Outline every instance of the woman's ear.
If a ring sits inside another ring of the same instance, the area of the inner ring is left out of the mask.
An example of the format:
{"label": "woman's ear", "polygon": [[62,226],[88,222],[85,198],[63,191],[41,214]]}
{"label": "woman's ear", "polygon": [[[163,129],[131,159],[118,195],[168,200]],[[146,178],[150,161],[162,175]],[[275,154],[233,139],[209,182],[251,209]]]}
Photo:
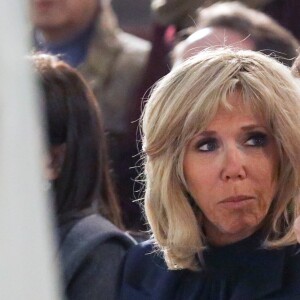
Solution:
{"label": "woman's ear", "polygon": [[52,181],[58,178],[60,174],[62,166],[64,162],[66,149],[66,145],[64,142],[64,144],[52,146],[50,147],[50,151],[47,162],[46,167],[46,176],[47,180]]}

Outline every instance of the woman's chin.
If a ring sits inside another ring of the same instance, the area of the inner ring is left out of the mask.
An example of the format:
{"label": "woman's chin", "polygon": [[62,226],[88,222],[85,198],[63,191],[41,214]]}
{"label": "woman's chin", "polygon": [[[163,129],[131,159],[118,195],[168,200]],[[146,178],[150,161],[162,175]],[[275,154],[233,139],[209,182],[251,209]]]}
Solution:
{"label": "woman's chin", "polygon": [[237,242],[246,238],[250,236],[258,229],[258,225],[255,223],[256,224],[248,223],[243,223],[239,222],[238,224],[236,223],[230,223],[222,224],[219,226],[215,226],[215,228],[207,228],[206,230],[208,239],[212,244],[217,245],[225,245]]}

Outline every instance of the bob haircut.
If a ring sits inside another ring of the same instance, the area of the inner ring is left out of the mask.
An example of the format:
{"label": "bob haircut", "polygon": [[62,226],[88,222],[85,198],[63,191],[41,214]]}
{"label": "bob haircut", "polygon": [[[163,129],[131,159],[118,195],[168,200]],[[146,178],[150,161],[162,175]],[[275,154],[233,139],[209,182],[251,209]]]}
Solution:
{"label": "bob haircut", "polygon": [[221,48],[219,49],[202,51],[194,57],[177,66],[156,85],[145,107],[142,124],[143,136],[143,148],[145,155],[145,177],[146,181],[145,202],[145,212],[157,245],[162,251],[169,269],[186,268],[193,270],[201,268],[202,264],[198,258],[207,244],[202,228],[202,215],[201,210],[190,197],[183,170],[183,162],[186,146],[195,135],[204,130],[213,119],[220,107],[231,108],[227,100],[229,95],[235,91],[240,92],[244,102],[250,105],[251,109],[265,121],[268,129],[274,137],[278,148],[280,160],[277,176],[278,190],[262,226],[262,230],[267,234],[263,246],[267,248],[277,248],[296,243],[296,238],[293,232],[293,223],[300,210],[297,200],[299,196],[300,174],[300,90],[296,81],[287,67],[266,55],[251,51],[236,51]]}
{"label": "bob haircut", "polygon": [[59,221],[65,214],[76,213],[92,207],[97,207],[102,215],[118,226],[121,226],[120,210],[114,193],[109,171],[105,137],[102,122],[102,118],[95,98],[87,84],[80,74],[73,68],[53,56],[45,54],[36,54],[31,57],[40,86],[44,102],[48,138],[50,146],[62,145],[66,146],[65,156],[59,176],[53,183],[56,213]]}

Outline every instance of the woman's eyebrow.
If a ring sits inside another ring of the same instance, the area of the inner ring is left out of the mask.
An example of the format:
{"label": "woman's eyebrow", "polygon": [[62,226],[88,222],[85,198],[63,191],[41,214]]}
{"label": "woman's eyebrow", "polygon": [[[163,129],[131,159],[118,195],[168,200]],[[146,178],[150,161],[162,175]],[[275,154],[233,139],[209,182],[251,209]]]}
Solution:
{"label": "woman's eyebrow", "polygon": [[209,136],[216,135],[216,131],[210,130],[206,130],[204,131],[203,131],[196,135],[196,137],[203,137],[201,136],[205,137]]}
{"label": "woman's eyebrow", "polygon": [[248,131],[256,129],[262,129],[267,130],[267,128],[265,126],[256,124],[250,124],[252,125],[243,126],[240,128],[244,131]]}
{"label": "woman's eyebrow", "polygon": [[[267,130],[267,129],[264,125],[256,124],[249,124],[251,125],[246,125],[241,127],[242,130],[245,131],[257,130],[260,129]],[[195,135],[194,138],[201,137],[208,137],[212,136],[217,135],[217,131],[211,130],[205,130]]]}

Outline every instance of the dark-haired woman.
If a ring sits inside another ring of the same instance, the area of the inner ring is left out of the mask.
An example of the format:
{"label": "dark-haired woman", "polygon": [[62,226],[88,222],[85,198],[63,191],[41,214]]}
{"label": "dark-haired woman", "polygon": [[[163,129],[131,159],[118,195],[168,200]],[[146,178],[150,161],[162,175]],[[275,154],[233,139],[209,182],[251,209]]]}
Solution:
{"label": "dark-haired woman", "polygon": [[78,72],[65,63],[52,56],[41,54],[33,56],[33,62],[41,88],[46,114],[46,121],[49,143],[49,158],[47,166],[47,178],[52,183],[59,240],[59,253],[63,274],[65,293],[68,299],[76,300],[87,299],[115,299],[115,289],[119,276],[120,265],[128,248],[132,245],[133,241],[118,228],[122,228],[119,206],[114,193],[109,173],[108,162],[100,112],[93,95],[86,83]]}

